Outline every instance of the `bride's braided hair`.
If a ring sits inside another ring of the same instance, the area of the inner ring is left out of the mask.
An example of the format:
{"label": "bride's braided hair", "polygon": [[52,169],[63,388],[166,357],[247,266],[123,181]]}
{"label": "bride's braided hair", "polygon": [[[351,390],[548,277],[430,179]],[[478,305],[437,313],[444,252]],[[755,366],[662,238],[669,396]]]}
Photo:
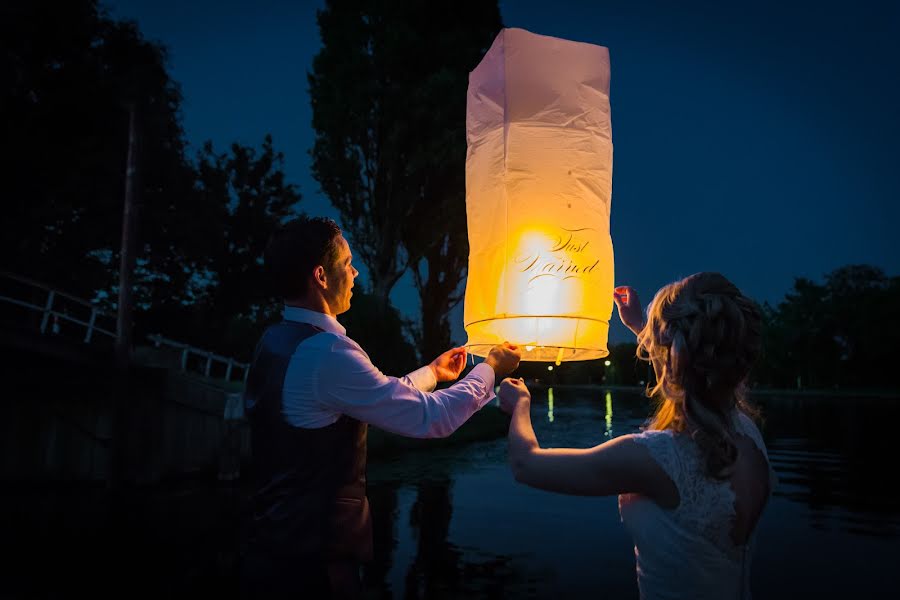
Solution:
{"label": "bride's braided hair", "polygon": [[638,357],[652,362],[658,383],[647,394],[658,398],[660,404],[649,425],[650,429],[684,431],[692,436],[705,456],[708,476],[724,480],[732,471],[738,455],[730,415],[735,407],[755,417],[755,412],[745,400],[746,377],[761,349],[761,316],[758,306],[722,275],[715,273],[699,273],[661,288],[649,306],[647,323],[638,337]]}

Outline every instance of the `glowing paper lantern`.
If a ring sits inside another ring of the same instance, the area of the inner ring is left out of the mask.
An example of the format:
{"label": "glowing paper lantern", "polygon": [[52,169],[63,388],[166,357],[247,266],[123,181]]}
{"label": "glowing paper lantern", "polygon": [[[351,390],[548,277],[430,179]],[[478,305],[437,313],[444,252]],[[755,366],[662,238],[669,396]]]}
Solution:
{"label": "glowing paper lantern", "polygon": [[610,68],[607,48],[537,35],[518,29],[504,29],[469,78],[467,101],[466,203],[470,253],[464,312],[464,321],[471,353],[484,357],[491,346],[506,340],[525,347],[522,360],[559,361],[595,359],[607,356],[608,325],[613,303],[613,252],[609,229],[612,170],[612,149],[609,92]]}

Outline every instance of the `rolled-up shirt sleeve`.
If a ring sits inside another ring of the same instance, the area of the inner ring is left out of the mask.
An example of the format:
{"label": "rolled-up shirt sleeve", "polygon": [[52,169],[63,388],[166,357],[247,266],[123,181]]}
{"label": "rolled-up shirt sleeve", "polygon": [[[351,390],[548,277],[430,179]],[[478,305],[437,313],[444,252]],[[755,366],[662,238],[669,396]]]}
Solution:
{"label": "rolled-up shirt sleeve", "polygon": [[385,375],[373,365],[363,350],[356,344],[345,338],[336,342],[317,370],[316,383],[317,398],[332,409],[390,432],[410,437],[425,438],[445,437],[451,434],[473,414],[494,398],[494,371],[489,365],[479,364],[464,378],[448,388],[431,392],[418,387],[428,387],[428,377],[419,370],[401,379]]}
{"label": "rolled-up shirt sleeve", "polygon": [[433,391],[438,383],[432,370],[428,366],[424,366],[408,374],[400,379],[403,381],[422,391],[429,392]]}

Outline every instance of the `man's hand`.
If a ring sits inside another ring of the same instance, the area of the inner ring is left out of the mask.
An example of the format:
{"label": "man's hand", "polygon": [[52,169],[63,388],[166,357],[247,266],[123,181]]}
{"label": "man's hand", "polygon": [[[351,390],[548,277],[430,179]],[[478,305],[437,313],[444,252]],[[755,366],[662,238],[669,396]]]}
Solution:
{"label": "man's hand", "polygon": [[435,376],[436,382],[447,382],[457,379],[465,367],[466,363],[467,353],[465,346],[461,346],[447,351],[443,353],[428,365]]}
{"label": "man's hand", "polygon": [[614,293],[614,298],[618,311],[620,319],[635,335],[639,335],[645,324],[641,304],[637,294],[635,290],[628,286],[620,286],[615,288]]}
{"label": "man's hand", "polygon": [[530,402],[531,396],[530,392],[522,379],[505,378],[500,385],[499,399],[500,409],[510,415],[512,415],[517,405],[521,402]]}
{"label": "man's hand", "polygon": [[516,346],[512,345],[508,342],[504,342],[503,344],[492,347],[485,361],[485,363],[492,367],[495,372],[495,378],[498,379],[505,377],[512,373],[518,367],[521,357],[521,350]]}

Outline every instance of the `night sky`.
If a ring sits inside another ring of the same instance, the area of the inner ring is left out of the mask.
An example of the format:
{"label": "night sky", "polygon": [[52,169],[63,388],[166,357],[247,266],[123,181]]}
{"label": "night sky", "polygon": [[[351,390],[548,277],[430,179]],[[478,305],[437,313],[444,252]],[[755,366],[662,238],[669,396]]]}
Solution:
{"label": "night sky", "polygon": [[[612,223],[617,283],[635,286],[645,301],[663,284],[701,270],[719,270],[758,301],[778,302],[798,275],[818,280],[828,271],[847,264],[868,263],[900,276],[900,149],[900,3],[896,2],[606,2],[546,1],[501,1],[503,24],[541,34],[608,46],[612,64],[611,95],[614,153]],[[232,140],[257,146],[268,132],[285,155],[288,179],[300,187],[304,212],[338,217],[309,172],[313,135],[306,76],[320,42],[314,14],[322,2],[115,0],[106,3],[112,17],[136,20],[145,36],[168,47],[170,71],[183,90],[183,125],[194,150],[209,138],[222,151]],[[396,286],[392,300],[404,313],[417,313],[417,298],[408,275]],[[456,341],[464,341],[461,303],[453,321]],[[612,342],[630,338],[613,316]]]}

